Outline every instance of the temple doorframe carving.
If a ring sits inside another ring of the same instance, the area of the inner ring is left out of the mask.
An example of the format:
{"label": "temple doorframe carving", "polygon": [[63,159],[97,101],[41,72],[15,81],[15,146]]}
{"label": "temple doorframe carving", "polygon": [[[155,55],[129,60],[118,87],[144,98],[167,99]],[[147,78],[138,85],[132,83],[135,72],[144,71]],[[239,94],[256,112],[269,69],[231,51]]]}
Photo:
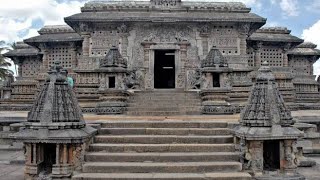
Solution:
{"label": "temple doorframe carving", "polygon": [[[179,75],[184,67],[184,62],[182,62],[187,60],[185,59],[181,59],[181,45],[177,43],[162,43],[144,42],[142,44],[144,48],[144,53],[145,61],[144,65],[145,69],[145,90],[155,90],[154,85],[154,78],[155,52],[157,50],[175,50],[175,89],[186,89],[186,81],[187,80],[183,79],[183,87],[179,86],[179,78],[181,79]],[[182,77],[185,78],[185,75]]]}

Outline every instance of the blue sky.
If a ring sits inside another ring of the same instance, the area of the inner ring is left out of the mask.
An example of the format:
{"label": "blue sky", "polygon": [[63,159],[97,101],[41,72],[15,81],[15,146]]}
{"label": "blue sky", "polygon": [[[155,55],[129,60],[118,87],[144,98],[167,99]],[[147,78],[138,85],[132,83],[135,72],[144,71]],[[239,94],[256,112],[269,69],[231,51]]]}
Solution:
{"label": "blue sky", "polygon": [[[14,42],[37,35],[37,30],[38,30],[45,25],[64,24],[63,17],[65,17],[80,12],[80,7],[89,0],[0,0],[0,41],[5,41],[9,43]],[[297,36],[311,42],[316,43],[320,49],[320,0],[210,0],[213,1],[239,1],[245,3],[247,6],[252,8],[252,12],[268,19],[266,26],[284,26],[291,30],[293,35]],[[200,1],[211,1],[209,0],[197,0]],[[187,0],[190,1],[198,1],[196,0]]]}

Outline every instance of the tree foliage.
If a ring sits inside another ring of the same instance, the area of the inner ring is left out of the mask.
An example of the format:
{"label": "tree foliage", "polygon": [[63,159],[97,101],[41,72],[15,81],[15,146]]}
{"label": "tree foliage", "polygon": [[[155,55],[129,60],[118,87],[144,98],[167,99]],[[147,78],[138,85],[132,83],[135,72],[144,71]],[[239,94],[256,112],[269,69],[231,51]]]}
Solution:
{"label": "tree foliage", "polygon": [[[5,79],[6,76],[10,74],[13,74],[13,72],[7,68],[12,65],[10,64],[12,63],[10,63],[5,59],[7,58],[3,56],[2,52],[7,49],[3,47],[0,47],[0,79]],[[1,40],[0,42],[1,44]]]}

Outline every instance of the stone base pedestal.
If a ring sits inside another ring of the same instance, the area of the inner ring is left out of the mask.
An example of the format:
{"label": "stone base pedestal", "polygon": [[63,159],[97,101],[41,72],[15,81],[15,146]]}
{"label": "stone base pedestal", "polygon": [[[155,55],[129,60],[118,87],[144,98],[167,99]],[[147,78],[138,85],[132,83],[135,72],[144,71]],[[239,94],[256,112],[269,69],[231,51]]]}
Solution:
{"label": "stone base pedestal", "polygon": [[202,90],[200,94],[201,95],[202,103],[202,113],[205,114],[234,114],[236,109],[227,102],[228,97],[227,94],[230,90],[226,88],[213,88],[215,89],[206,90]]}
{"label": "stone base pedestal", "polygon": [[105,114],[123,114],[126,110],[127,104],[128,92],[123,90],[105,90],[100,98],[100,102],[97,104],[95,112],[100,115]]}
{"label": "stone base pedestal", "polygon": [[232,114],[236,113],[236,109],[232,106],[231,105],[225,106],[208,105],[204,105],[203,107],[202,105],[202,113],[205,114]]}
{"label": "stone base pedestal", "polygon": [[71,177],[73,170],[72,166],[69,164],[63,164],[59,165],[53,165],[52,172],[52,178],[54,179],[58,179]]}
{"label": "stone base pedestal", "polygon": [[25,168],[24,172],[25,170],[25,175],[26,179],[31,179],[36,177],[36,175],[37,177],[39,173],[39,169],[37,164],[27,164],[26,163]]}

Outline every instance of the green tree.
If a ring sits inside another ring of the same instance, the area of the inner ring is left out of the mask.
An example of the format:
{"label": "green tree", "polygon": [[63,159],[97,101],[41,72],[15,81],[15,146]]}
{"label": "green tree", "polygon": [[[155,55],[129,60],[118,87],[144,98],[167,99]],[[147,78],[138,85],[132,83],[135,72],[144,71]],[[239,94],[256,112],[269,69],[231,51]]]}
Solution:
{"label": "green tree", "polygon": [[10,74],[13,74],[13,72],[7,68],[12,65],[10,64],[12,63],[10,63],[6,60],[6,56],[5,58],[2,53],[6,48],[2,47],[0,47],[0,79],[5,79],[6,76]]}

